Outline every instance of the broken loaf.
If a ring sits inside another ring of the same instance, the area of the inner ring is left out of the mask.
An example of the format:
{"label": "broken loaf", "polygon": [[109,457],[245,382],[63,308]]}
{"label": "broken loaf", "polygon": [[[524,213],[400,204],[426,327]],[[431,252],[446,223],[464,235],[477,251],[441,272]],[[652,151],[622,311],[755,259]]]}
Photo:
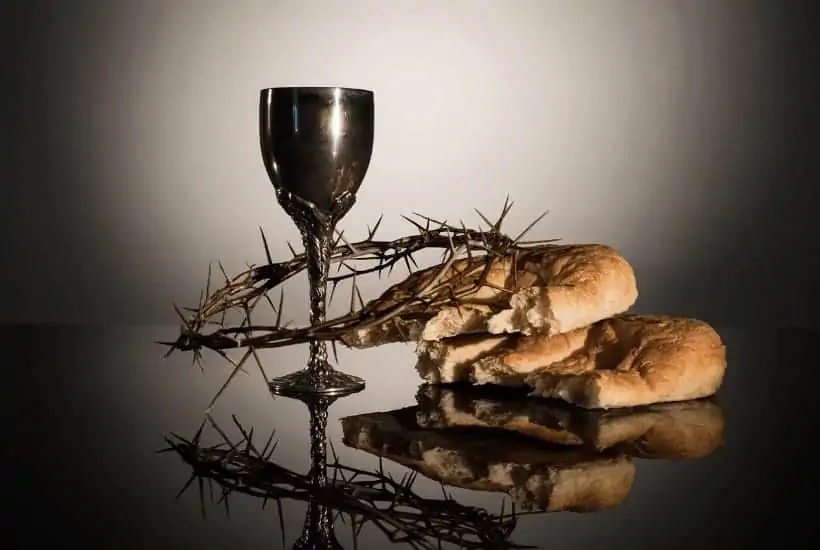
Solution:
{"label": "broken loaf", "polygon": [[618,408],[697,399],[713,395],[721,387],[726,367],[725,348],[718,333],[704,321],[667,316],[619,315],[560,335],[467,335],[436,342],[419,342],[417,370],[426,382],[435,384],[457,382],[529,387],[532,395],[558,399],[588,409]]}
{"label": "broken loaf", "polygon": [[[552,336],[577,329],[626,311],[636,302],[638,293],[634,270],[623,256],[611,247],[598,244],[546,245],[499,258],[476,256],[455,261],[443,274],[441,265],[415,272],[403,281],[391,287],[365,307],[375,316],[412,297],[421,295],[429,299],[429,304],[415,303],[404,309],[400,315],[381,324],[354,331],[342,339],[351,347],[367,347],[397,341],[435,341],[467,333],[483,333],[496,334],[519,333]],[[425,294],[432,282],[440,291],[432,295]]]}

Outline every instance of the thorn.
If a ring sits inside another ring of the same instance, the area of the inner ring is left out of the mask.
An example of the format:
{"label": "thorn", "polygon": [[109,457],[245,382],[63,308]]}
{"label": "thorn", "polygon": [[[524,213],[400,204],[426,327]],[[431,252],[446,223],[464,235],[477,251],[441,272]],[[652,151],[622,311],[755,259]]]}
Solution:
{"label": "thorn", "polygon": [[272,301],[267,291],[265,292],[264,292],[263,296],[266,301],[271,308],[271,309],[274,313],[278,312],[276,307]]}
{"label": "thorn", "polygon": [[284,517],[282,505],[281,501],[278,497],[276,500],[277,506],[277,513],[280,526],[281,540],[282,544],[281,548],[286,548],[286,538],[285,533],[286,531],[284,523]]}
{"label": "thorn", "polygon": [[453,236],[452,232],[448,232],[447,234],[448,242],[448,246],[451,253],[455,253],[455,248],[456,248],[453,240]]}
{"label": "thorn", "polygon": [[358,249],[351,244],[344,236],[344,231],[338,233],[339,239],[343,241],[344,243],[348,248],[352,254],[358,254],[360,253]]}
{"label": "thorn", "polygon": [[227,380],[212,399],[206,410],[209,417],[215,403],[236,375],[241,369],[246,360],[251,356],[251,351],[247,351],[245,353],[238,363],[234,363],[234,368]]}
{"label": "thorn", "polygon": [[268,451],[265,457],[265,460],[268,460],[273,454],[278,446],[279,440],[276,440],[272,445]]}
{"label": "thorn", "polygon": [[[460,220],[462,231],[465,239],[469,239],[469,232],[463,220]],[[469,263],[472,261],[472,247],[467,245],[466,250],[466,255]],[[450,238],[452,244],[452,237],[451,239]]]}
{"label": "thorn", "polygon": [[446,222],[442,222],[438,220],[432,218],[428,216],[426,216],[414,211],[413,214],[414,215],[421,218],[425,220],[429,223],[433,223],[438,224],[441,228],[445,228],[447,227]]}
{"label": "thorn", "polygon": [[191,326],[189,320],[186,319],[186,318],[180,309],[176,304],[173,304],[173,307],[176,313],[185,327],[186,329],[191,330]]}
{"label": "thorn", "polygon": [[212,263],[210,262],[209,261],[208,268],[206,284],[206,291],[205,289],[206,298],[211,296],[210,295],[210,291],[212,274]]}
{"label": "thorn", "polygon": [[518,249],[515,249],[512,254],[511,267],[511,272],[513,276],[513,291],[516,292],[519,290],[518,273],[518,256],[519,252]]}
{"label": "thorn", "polygon": [[177,346],[176,342],[167,342],[155,341],[156,344],[164,345],[169,347],[168,351],[164,354],[163,355],[163,359],[165,359],[169,357],[173,352],[177,350]]}
{"label": "thorn", "polygon": [[334,278],[331,282],[331,290],[330,294],[328,298],[328,304],[331,304],[340,280]]}
{"label": "thorn", "polygon": [[413,225],[423,234],[426,232],[426,229],[418,223],[410,218],[404,215],[400,216]]}
{"label": "thorn", "polygon": [[507,195],[505,199],[504,206],[502,207],[502,211],[496,223],[492,226],[495,232],[500,232],[503,222],[506,217],[511,209],[514,203],[510,201],[509,195]]}
{"label": "thorn", "polygon": [[206,426],[207,422],[207,418],[203,419],[203,420],[194,436],[193,440],[193,444],[194,443],[198,445],[205,426]]}
{"label": "thorn", "polygon": [[371,230],[368,226],[368,240],[372,240],[374,238],[377,231],[383,219],[383,214],[379,216],[379,217],[373,228]]}
{"label": "thorn", "polygon": [[200,504],[202,519],[205,520],[207,519],[206,514],[206,510],[204,496],[204,492],[203,479],[200,477],[198,477],[198,486],[200,498]]}
{"label": "thorn", "polygon": [[230,519],[230,513],[229,498],[230,490],[224,490],[222,499],[224,502],[225,507],[226,511],[226,517]]}
{"label": "thorn", "polygon": [[408,252],[406,257],[407,257],[412,264],[413,264],[416,269],[420,268],[419,267],[414,257],[412,252]]}
{"label": "thorn", "polygon": [[255,348],[251,346],[250,350],[259,369],[264,381],[267,382],[268,378],[264,369],[261,359],[258,354]]}
{"label": "thorn", "polygon": [[278,329],[281,325],[283,310],[284,291],[283,287],[280,291],[279,304],[277,310],[276,308],[277,314],[275,325]]}
{"label": "thorn", "polygon": [[354,284],[354,288],[357,298],[359,305],[360,310],[364,308],[365,305],[361,294],[358,285]]}
{"label": "thorn", "polygon": [[461,319],[465,318],[464,317],[464,312],[462,308],[462,305],[456,297],[452,286],[447,286],[449,298],[455,305],[458,314]]}
{"label": "thorn", "polygon": [[482,220],[488,227],[492,229],[493,227],[493,223],[489,221],[489,220],[482,212],[477,209],[474,209],[477,214],[479,215]]}
{"label": "thorn", "polygon": [[181,489],[175,496],[174,499],[177,500],[183,495],[197,478],[197,474],[195,473],[194,472]]}
{"label": "thorn", "polygon": [[225,269],[221,261],[218,261],[218,266],[225,280],[225,285],[230,285],[230,278],[229,278]]}
{"label": "thorn", "polygon": [[271,433],[260,454],[263,459],[267,459],[268,457],[267,453],[273,441],[273,439],[275,435],[275,429],[271,431]]}
{"label": "thorn", "polygon": [[356,274],[354,273],[352,280],[351,294],[350,299],[349,309],[349,313],[355,313],[355,300],[357,283],[356,280]]}
{"label": "thorn", "polygon": [[529,224],[518,236],[513,239],[513,244],[519,243],[527,233],[545,217],[549,212],[549,210],[545,211]]}
{"label": "thorn", "polygon": [[335,238],[333,239],[331,243],[331,247],[332,249],[336,249],[341,241],[344,233],[344,230],[340,231],[337,231],[336,234]]}
{"label": "thorn", "polygon": [[271,265],[274,263],[272,259],[271,255],[265,235],[262,227],[260,226],[259,228],[266,256],[266,259],[269,265]]}
{"label": "thorn", "polygon": [[407,269],[408,273],[410,276],[413,272],[410,262],[407,255],[403,255],[402,257]]}
{"label": "thorn", "polygon": [[287,242],[286,240],[286,244],[293,257],[296,258],[298,255],[293,247],[288,240]]}

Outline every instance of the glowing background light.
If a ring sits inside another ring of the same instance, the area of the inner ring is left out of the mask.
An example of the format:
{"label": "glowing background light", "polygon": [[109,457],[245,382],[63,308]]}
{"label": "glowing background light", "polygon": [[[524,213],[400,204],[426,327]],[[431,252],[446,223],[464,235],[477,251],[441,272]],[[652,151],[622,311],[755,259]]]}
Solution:
{"label": "glowing background light", "polygon": [[[257,226],[266,228],[274,256],[289,257],[284,241],[299,238],[277,204],[260,159],[256,119],[259,88],[281,85],[336,85],[373,89],[377,95],[374,155],[356,205],[343,222],[348,238],[383,213],[383,234],[396,236],[410,227],[399,218],[412,210],[474,223],[473,207],[494,213],[508,193],[516,202],[509,231],[516,231],[545,209],[551,210],[538,232],[570,241],[605,241],[621,249],[637,268],[643,308],[743,320],[807,322],[813,318],[807,304],[820,302],[810,269],[798,269],[799,259],[814,251],[815,224],[806,184],[818,170],[809,135],[818,93],[808,55],[812,19],[795,5],[733,1],[632,0],[563,2],[544,0],[285,2],[268,1],[111,3],[79,0],[69,8],[59,3],[19,3],[27,18],[4,16],[4,22],[27,31],[6,48],[15,68],[3,110],[6,144],[2,150],[5,182],[3,247],[12,270],[6,270],[0,312],[5,320],[174,322],[171,300],[195,302],[210,262],[221,260],[231,272],[263,257]],[[298,282],[285,303],[298,321],[305,308]],[[762,263],[789,267],[776,278],[755,267]],[[749,296],[778,296],[752,305]]]}

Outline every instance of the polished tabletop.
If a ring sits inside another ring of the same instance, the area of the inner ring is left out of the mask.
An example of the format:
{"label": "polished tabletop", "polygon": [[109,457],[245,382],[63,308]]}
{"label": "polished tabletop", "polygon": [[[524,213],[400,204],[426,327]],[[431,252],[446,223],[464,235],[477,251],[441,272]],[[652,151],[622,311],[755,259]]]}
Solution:
{"label": "polished tabletop", "polygon": [[[205,484],[203,505],[196,480],[176,499],[192,475],[192,466],[173,452],[159,453],[175,435],[190,441],[201,425],[209,402],[231,372],[226,361],[207,353],[202,370],[191,364],[191,355],[179,352],[163,360],[164,349],[153,342],[176,337],[177,327],[39,327],[5,327],[0,335],[5,361],[0,388],[3,414],[2,491],[7,508],[2,515],[2,538],[14,548],[60,541],[104,548],[290,548],[300,534],[306,510],[304,499],[281,499],[281,517],[277,506],[249,494],[232,494],[221,503],[219,489]],[[599,548],[706,548],[757,544],[816,538],[819,523],[808,516],[816,480],[809,450],[815,396],[808,375],[816,364],[820,334],[797,328],[717,327],[727,347],[728,367],[724,385],[714,400],[722,412],[722,443],[701,459],[635,458],[634,478],[620,501],[600,511],[559,511],[519,514],[509,539],[517,544],[554,549]],[[382,459],[343,436],[341,419],[388,413],[396,416],[417,410],[420,379],[414,370],[414,349],[402,343],[365,350],[339,349],[339,368],[368,380],[365,391],[333,402],[328,411],[327,440],[340,463],[363,472],[380,472],[399,480],[412,470],[392,457]],[[310,452],[308,408],[301,402],[270,395],[258,369],[253,366],[231,383],[210,411],[213,421],[235,436],[241,426],[252,429],[263,445],[272,431],[277,445],[270,460],[291,472],[307,474]],[[451,486],[443,494],[440,482],[418,474],[412,490],[428,500],[452,498],[461,508],[499,514],[503,501],[509,513],[511,497],[503,492]],[[394,542],[373,522],[363,525],[354,540],[351,526],[339,517],[335,533],[343,548],[411,548],[407,543]],[[268,377],[290,372],[305,362],[306,348],[296,346],[260,353]],[[417,436],[409,429],[404,439]]]}

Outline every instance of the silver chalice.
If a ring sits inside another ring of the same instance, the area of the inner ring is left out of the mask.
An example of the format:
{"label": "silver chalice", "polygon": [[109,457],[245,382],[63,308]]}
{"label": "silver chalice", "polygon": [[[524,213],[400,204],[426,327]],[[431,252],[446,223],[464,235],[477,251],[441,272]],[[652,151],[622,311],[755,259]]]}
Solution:
{"label": "silver chalice", "polygon": [[[275,190],[278,202],[298,227],[304,244],[310,288],[310,323],[314,326],[324,322],[326,314],[326,292],[333,234],[337,223],[355,203],[356,195],[370,164],[374,135],[374,95],[372,91],[338,87],[278,87],[261,90],[259,112],[261,152],[266,170]],[[329,362],[325,341],[310,341],[310,357],[306,368],[270,381],[271,391],[277,394],[295,396],[309,394],[340,395],[360,391],[365,385],[363,379],[337,371]]]}

